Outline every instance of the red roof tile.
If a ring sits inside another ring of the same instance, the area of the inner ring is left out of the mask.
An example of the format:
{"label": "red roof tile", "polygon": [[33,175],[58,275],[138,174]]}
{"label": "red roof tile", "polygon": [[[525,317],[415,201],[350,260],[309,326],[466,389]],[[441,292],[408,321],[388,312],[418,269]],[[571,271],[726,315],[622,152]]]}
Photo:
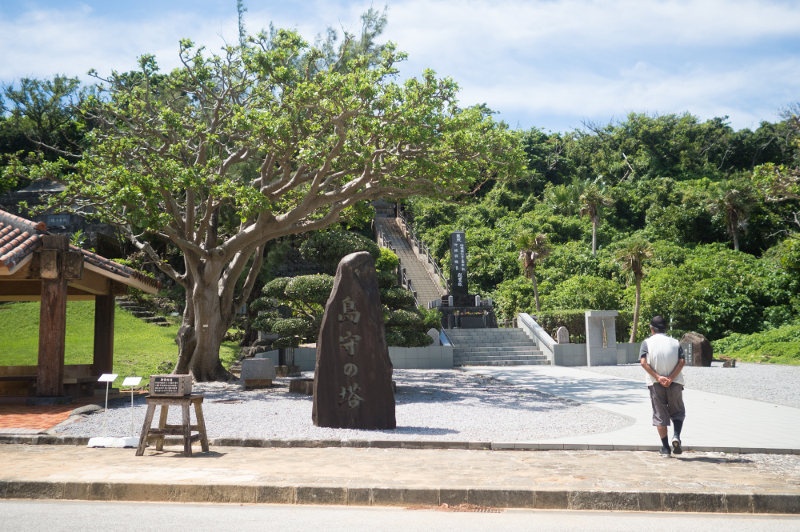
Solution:
{"label": "red roof tile", "polygon": [[[18,265],[42,246],[41,236],[48,234],[46,224],[42,222],[33,222],[2,210],[0,210],[0,266],[12,270]],[[157,282],[134,269],[75,246],[69,248],[82,252],[85,262],[116,276],[133,280],[155,288],[160,287]]]}

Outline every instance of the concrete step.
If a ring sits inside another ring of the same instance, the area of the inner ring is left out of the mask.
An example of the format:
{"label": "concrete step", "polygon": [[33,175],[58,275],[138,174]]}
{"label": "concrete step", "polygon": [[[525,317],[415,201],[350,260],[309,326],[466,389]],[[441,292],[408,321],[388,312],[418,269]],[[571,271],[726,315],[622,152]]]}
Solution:
{"label": "concrete step", "polygon": [[521,329],[511,328],[501,329],[449,329],[445,331],[454,346],[454,365],[460,366],[477,365],[549,365],[548,359],[537,347],[536,343],[525,334]]}
{"label": "concrete step", "polygon": [[536,355],[542,354],[542,352],[531,345],[526,346],[515,346],[509,347],[505,346],[485,347],[469,347],[453,348],[454,356],[462,354],[487,355],[506,354],[513,354]]}
{"label": "concrete step", "polygon": [[419,304],[425,307],[431,301],[440,300],[442,292],[430,274],[427,264],[418,257],[398,226],[394,218],[375,217],[375,223],[379,230],[400,259],[400,267],[405,269],[406,277],[411,281],[412,289],[416,293]]}
{"label": "concrete step", "polygon": [[543,356],[540,358],[494,357],[474,358],[463,360],[456,360],[454,357],[454,366],[490,366],[523,365],[550,365],[549,361]]}

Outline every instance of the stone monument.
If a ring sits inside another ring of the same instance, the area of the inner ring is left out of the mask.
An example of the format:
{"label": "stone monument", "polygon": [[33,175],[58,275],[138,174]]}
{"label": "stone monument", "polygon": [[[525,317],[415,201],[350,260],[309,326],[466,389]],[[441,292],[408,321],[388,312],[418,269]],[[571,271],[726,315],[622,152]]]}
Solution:
{"label": "stone monument", "polygon": [[680,340],[680,344],[683,349],[687,365],[710,367],[713,360],[713,347],[707,338],[702,334],[695,332],[687,332]]}
{"label": "stone monument", "polygon": [[457,231],[450,234],[450,250],[451,254],[450,267],[450,282],[452,294],[455,300],[457,305],[463,305],[462,301],[469,298],[467,279],[466,244],[465,232]]}
{"label": "stone monument", "polygon": [[587,366],[617,365],[616,333],[615,322],[618,311],[602,310],[590,310],[585,312]]}
{"label": "stone monument", "polygon": [[449,281],[450,293],[444,296],[437,306],[442,315],[442,327],[446,329],[457,328],[497,328],[497,322],[491,299],[482,299],[478,294],[470,294],[468,287],[466,234],[462,231],[456,231],[450,234],[450,277]]}
{"label": "stone monument", "polygon": [[359,252],[345,256],[338,265],[332,292],[327,302],[317,343],[317,356],[313,394],[313,421],[315,426],[375,430],[396,428],[395,403],[392,382],[392,365],[389,357],[374,261],[368,252]]}

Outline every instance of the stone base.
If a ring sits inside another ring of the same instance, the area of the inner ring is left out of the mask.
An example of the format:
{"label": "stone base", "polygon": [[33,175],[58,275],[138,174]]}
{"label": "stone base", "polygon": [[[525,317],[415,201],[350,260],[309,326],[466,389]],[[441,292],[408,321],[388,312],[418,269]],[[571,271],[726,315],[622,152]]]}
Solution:
{"label": "stone base", "polygon": [[300,376],[301,372],[299,367],[294,365],[290,366],[284,365],[280,365],[275,368],[277,376],[282,377],[296,377]]}
{"label": "stone base", "polygon": [[272,386],[272,379],[245,379],[244,382],[244,388],[246,389],[267,388]]}
{"label": "stone base", "polygon": [[297,378],[289,381],[289,393],[301,393],[307,395],[313,395],[314,378]]}
{"label": "stone base", "polygon": [[442,315],[441,322],[442,327],[446,329],[459,328],[469,329],[482,328],[497,328],[497,320],[493,308],[484,306],[478,307],[455,306],[451,307],[443,306],[438,308]]}

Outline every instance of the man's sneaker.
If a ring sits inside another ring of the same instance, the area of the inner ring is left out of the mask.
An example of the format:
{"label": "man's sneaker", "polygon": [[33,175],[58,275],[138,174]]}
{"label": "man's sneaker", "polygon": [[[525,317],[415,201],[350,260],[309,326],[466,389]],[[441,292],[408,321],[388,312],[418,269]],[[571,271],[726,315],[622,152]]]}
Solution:
{"label": "man's sneaker", "polygon": [[671,456],[671,452],[669,448],[665,447],[661,447],[659,453],[661,457],[668,458]]}
{"label": "man's sneaker", "polygon": [[673,447],[672,452],[675,454],[682,454],[682,450],[680,437],[676,435],[672,437],[672,445]]}

